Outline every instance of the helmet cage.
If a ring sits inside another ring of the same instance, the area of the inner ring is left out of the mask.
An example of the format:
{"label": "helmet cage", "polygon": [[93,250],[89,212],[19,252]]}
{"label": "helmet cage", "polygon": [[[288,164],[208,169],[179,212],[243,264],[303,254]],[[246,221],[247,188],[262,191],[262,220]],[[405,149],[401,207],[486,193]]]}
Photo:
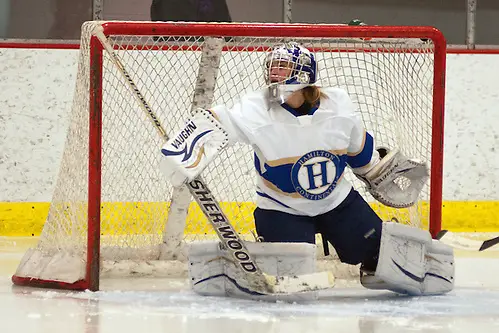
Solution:
{"label": "helmet cage", "polygon": [[[317,67],[315,59],[312,53],[307,49],[296,43],[286,43],[274,47],[272,51],[267,54],[265,65],[265,81],[267,85],[284,84],[312,84],[316,82],[316,71]],[[290,68],[289,74],[285,77],[280,77],[278,81],[272,82],[273,76],[272,71],[276,68]]]}

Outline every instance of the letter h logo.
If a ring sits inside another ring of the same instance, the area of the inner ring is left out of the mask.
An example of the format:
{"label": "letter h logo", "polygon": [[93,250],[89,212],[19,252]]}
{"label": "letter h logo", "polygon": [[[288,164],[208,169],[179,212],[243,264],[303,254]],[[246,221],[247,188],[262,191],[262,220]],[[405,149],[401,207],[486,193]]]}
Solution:
{"label": "letter h logo", "polygon": [[[329,185],[327,181],[327,163],[331,163],[331,161],[327,160],[326,160],[315,163],[314,163],[303,165],[306,167],[308,176],[309,183],[309,187],[308,190],[312,190]],[[315,166],[318,165],[321,167],[318,173],[314,173],[314,166]],[[321,183],[318,187],[316,184],[316,178],[317,178],[320,177],[320,181]]]}

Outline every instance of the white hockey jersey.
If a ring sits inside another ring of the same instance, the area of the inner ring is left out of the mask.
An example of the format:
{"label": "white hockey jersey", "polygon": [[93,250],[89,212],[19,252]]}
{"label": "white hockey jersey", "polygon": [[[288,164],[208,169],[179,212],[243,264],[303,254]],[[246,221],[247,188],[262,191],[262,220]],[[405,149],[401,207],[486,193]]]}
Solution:
{"label": "white hockey jersey", "polygon": [[257,204],[259,208],[277,210],[298,215],[316,216],[332,210],[344,200],[352,188],[351,184],[342,177],[348,164],[352,168],[367,168],[378,156],[374,148],[373,137],[365,131],[364,127],[354,110],[353,104],[345,91],[337,88],[321,88],[323,95],[317,105],[306,115],[298,115],[296,111],[287,105],[270,103],[265,90],[254,92],[243,97],[240,102],[230,109],[225,106],[216,106],[211,109],[217,116],[228,133],[232,142],[243,142],[252,145],[255,152],[255,169],[257,173]]}

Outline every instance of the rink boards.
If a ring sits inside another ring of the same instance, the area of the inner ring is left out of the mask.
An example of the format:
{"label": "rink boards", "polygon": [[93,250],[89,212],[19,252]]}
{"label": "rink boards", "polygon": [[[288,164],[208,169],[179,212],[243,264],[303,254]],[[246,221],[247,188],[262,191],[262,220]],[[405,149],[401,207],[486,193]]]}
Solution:
{"label": "rink boards", "polygon": [[[62,150],[74,85],[67,82],[74,82],[77,50],[15,50],[3,49],[1,56],[0,96],[5,102],[0,114],[11,124],[15,124],[2,134],[2,151],[7,158],[0,166],[4,181],[0,198],[0,235],[36,235],[40,233],[48,211],[50,196],[58,170],[56,166]],[[498,59],[498,55],[448,55],[446,135],[445,139],[443,225],[449,229],[465,231],[499,231],[499,222],[496,217],[499,196],[497,182],[494,150],[496,139],[492,132],[496,125],[493,78],[499,76],[491,73]],[[132,207],[132,216],[140,216],[140,211],[133,212],[134,202],[108,204],[112,207]],[[228,207],[241,204],[251,210],[253,204],[243,201],[243,203],[223,202]],[[156,202],[144,202],[139,205],[157,205]],[[469,110],[479,110],[481,116],[476,118],[476,113]],[[204,232],[205,227],[190,232]],[[242,225],[252,223],[248,218]],[[35,60],[42,63],[34,66]]]}
{"label": "rink boards", "polygon": [[[442,225],[447,229],[463,232],[497,232],[499,229],[497,221],[492,217],[499,208],[499,203],[494,201],[471,202],[467,201],[451,201],[443,203],[443,220]],[[41,232],[49,211],[50,203],[36,202],[7,203],[3,201],[0,205],[0,236],[38,236]],[[133,230],[122,229],[113,231],[112,225],[122,222],[118,219],[111,223],[104,223],[102,233],[109,234],[132,232],[139,233],[149,229],[146,225],[154,223],[148,220],[147,212],[153,209],[168,209],[169,204],[165,203],[131,203],[103,203],[102,216],[106,217],[106,211],[115,211],[117,216],[138,221],[142,227],[137,228],[134,223],[127,223]],[[247,233],[254,228],[253,221],[250,217],[255,206],[253,202],[237,203],[222,202],[221,206],[232,221],[237,220],[236,229],[242,233]],[[189,210],[189,219],[199,218],[200,223],[187,228],[185,232],[194,234],[213,233],[212,229],[196,205],[192,204]],[[236,218],[236,211],[247,211],[246,218]],[[383,216],[388,220],[391,216]],[[410,215],[406,211],[405,216]],[[164,222],[166,225],[166,214]],[[427,205],[422,206],[427,209]]]}

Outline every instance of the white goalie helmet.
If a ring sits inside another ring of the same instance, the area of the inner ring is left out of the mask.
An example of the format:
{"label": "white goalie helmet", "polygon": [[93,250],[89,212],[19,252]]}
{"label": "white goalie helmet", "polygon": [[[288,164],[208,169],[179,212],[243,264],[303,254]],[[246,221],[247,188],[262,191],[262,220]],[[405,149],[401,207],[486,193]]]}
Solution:
{"label": "white goalie helmet", "polygon": [[289,96],[294,92],[312,84],[316,83],[317,65],[314,54],[303,46],[294,42],[289,42],[276,45],[267,55],[265,62],[265,81],[269,88],[270,100],[284,103]]}

